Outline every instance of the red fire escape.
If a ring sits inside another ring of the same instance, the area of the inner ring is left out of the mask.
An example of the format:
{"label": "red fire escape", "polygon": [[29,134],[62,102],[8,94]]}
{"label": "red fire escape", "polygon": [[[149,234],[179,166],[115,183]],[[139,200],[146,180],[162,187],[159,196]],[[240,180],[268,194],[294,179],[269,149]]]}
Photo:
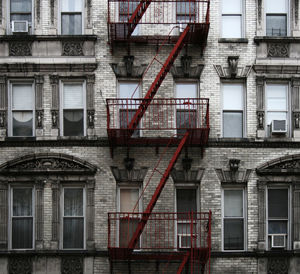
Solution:
{"label": "red fire escape", "polygon": [[[148,205],[145,212],[109,213],[108,220],[108,248],[111,263],[118,260],[172,260],[179,261],[177,273],[181,273],[188,264],[190,273],[210,273],[210,265],[206,263],[210,261],[211,235],[211,212],[169,213],[163,212],[157,213],[153,212],[155,205],[184,146],[198,146],[202,147],[208,142],[209,128],[209,106],[208,99],[202,98],[166,98],[154,99],[156,93],[183,47],[189,44],[198,44],[202,52],[206,44],[209,26],[209,0],[182,0],[178,1],[170,0],[108,0],[108,18],[109,42],[112,48],[121,43],[139,43],[173,44],[173,48],[165,61],[161,63],[161,69],[150,86],[144,98],[107,99],[107,129],[111,150],[116,146],[120,145],[127,146],[141,144],[161,145],[166,144],[170,147],[177,146],[168,166],[164,172]],[[177,223],[185,221],[184,231],[177,232]],[[160,35],[150,33],[152,28],[159,29]],[[158,137],[153,132],[165,132]],[[174,30],[166,32],[166,28]]]}

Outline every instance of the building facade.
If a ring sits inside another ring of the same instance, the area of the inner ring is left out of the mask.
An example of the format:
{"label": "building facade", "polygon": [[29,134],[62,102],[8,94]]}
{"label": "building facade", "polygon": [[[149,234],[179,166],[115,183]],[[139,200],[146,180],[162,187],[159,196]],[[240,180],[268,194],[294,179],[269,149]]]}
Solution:
{"label": "building facade", "polygon": [[300,27],[299,0],[179,0],[141,0],[2,0],[0,4],[0,264],[0,274],[31,274],[159,273],[295,274],[300,272]]}

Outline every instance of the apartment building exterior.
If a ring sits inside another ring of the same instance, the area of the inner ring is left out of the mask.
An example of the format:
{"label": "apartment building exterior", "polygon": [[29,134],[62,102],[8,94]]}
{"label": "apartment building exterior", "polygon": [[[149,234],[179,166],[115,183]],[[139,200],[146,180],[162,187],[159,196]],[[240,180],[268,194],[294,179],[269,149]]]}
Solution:
{"label": "apartment building exterior", "polygon": [[0,274],[24,273],[71,274],[126,273],[228,273],[294,274],[300,272],[300,94],[300,28],[298,0],[188,0],[144,0],[2,0],[0,4],[0,255]]}

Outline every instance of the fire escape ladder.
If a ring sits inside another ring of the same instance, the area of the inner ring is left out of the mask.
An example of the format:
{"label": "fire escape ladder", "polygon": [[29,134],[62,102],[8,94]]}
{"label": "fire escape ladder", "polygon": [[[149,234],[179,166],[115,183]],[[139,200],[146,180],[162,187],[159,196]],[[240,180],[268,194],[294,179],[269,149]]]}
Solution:
{"label": "fire escape ladder", "polygon": [[128,133],[128,137],[132,137],[131,136],[137,127],[139,123],[151,102],[154,97],[156,94],[161,84],[162,83],[174,62],[184,45],[186,40],[187,35],[190,29],[191,28],[188,24],[180,36],[177,42],[166,60],[146,94],[144,98],[139,106],[128,127],[129,128]]}
{"label": "fire escape ladder", "polygon": [[128,22],[128,38],[131,36],[142,17],[151,3],[152,0],[141,0],[139,4],[131,16]]}
{"label": "fire escape ladder", "polygon": [[187,251],[186,254],[185,254],[183,259],[177,271],[177,274],[181,274],[190,257],[191,253],[190,251]]}
{"label": "fire escape ladder", "polygon": [[128,245],[129,250],[133,250],[139,238],[142,233],[145,226],[160,195],[169,177],[170,173],[174,166],[188,138],[189,134],[188,130],[184,135],[179,144],[174,154],[159,183],[146,209],[142,214],[141,218],[135,231]]}

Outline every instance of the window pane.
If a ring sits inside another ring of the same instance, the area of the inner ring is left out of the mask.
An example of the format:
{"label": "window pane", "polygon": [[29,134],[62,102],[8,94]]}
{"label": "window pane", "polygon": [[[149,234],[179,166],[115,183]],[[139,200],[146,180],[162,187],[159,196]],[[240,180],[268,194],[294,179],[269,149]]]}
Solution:
{"label": "window pane", "polygon": [[[128,245],[138,225],[139,219],[133,218],[126,218],[120,220],[119,239],[119,246],[122,247],[128,247]],[[135,247],[138,248],[140,245],[139,239]]]}
{"label": "window pane", "polygon": [[195,3],[193,2],[189,2],[185,1],[187,2],[177,2],[176,5],[176,13],[178,14],[182,14],[191,15],[195,14],[196,10],[195,9]]}
{"label": "window pane", "polygon": [[120,98],[139,98],[139,90],[138,83],[121,83],[120,82],[119,87]]}
{"label": "window pane", "polygon": [[32,0],[10,0],[11,6],[10,11],[12,12],[10,13],[19,12],[30,12],[31,14],[32,9],[31,4],[32,6]]}
{"label": "window pane", "polygon": [[269,218],[288,218],[288,189],[269,189],[268,192],[268,214]]}
{"label": "window pane", "polygon": [[238,15],[234,15],[236,16],[222,16],[222,37],[225,38],[241,38],[242,36],[242,24],[241,19],[242,17]]}
{"label": "window pane", "polygon": [[266,9],[266,13],[287,13],[288,7],[288,5],[287,0],[276,0],[276,4],[275,4],[274,0],[266,0],[265,9]]}
{"label": "window pane", "polygon": [[268,224],[268,233],[271,234],[287,234],[287,221],[269,221]]}
{"label": "window pane", "polygon": [[64,191],[64,216],[83,216],[83,189],[81,188],[65,188]]}
{"label": "window pane", "polygon": [[243,190],[224,190],[224,217],[243,217]]}
{"label": "window pane", "polygon": [[62,14],[61,18],[62,30],[62,34],[65,35],[78,35],[82,34],[82,15],[80,14]]}
{"label": "window pane", "polygon": [[32,189],[30,188],[14,188],[13,191],[13,216],[32,216]]}
{"label": "window pane", "polygon": [[176,98],[197,98],[197,85],[195,84],[176,84]]}
{"label": "window pane", "polygon": [[267,106],[267,110],[283,110],[283,111],[287,110],[287,86],[285,85],[267,85],[266,88],[266,94],[267,100],[266,104]]}
{"label": "window pane", "polygon": [[64,117],[63,118],[64,128],[63,130],[64,136],[83,136],[84,134],[84,119],[83,110],[64,110],[63,113]]}
{"label": "window pane", "polygon": [[224,219],[224,249],[227,250],[243,250],[244,248],[244,224],[243,220],[235,219]]}
{"label": "window pane", "polygon": [[273,120],[287,120],[287,113],[285,112],[267,112],[267,125],[270,125]]}
{"label": "window pane", "polygon": [[191,111],[185,110],[177,110],[176,115],[176,122],[177,134],[183,134],[187,131],[185,129],[191,128],[195,128],[197,127],[196,116],[196,111],[194,110],[189,110]]}
{"label": "window pane", "polygon": [[138,5],[140,3],[137,1],[132,1],[134,2],[129,1],[125,0],[127,1],[120,2],[119,5],[119,13],[122,14],[128,15],[132,15],[132,14]]}
{"label": "window pane", "polygon": [[267,15],[266,18],[266,35],[269,36],[286,36],[287,34],[287,20],[286,15]]}
{"label": "window pane", "polygon": [[79,12],[82,11],[82,0],[62,0],[62,11],[65,12],[77,12],[75,11]]}
{"label": "window pane", "polygon": [[[120,211],[123,212],[132,212],[138,200],[139,196],[139,190],[137,189],[120,189]],[[137,203],[137,206],[135,210],[135,212],[139,212],[139,206]]]}
{"label": "window pane", "polygon": [[243,136],[243,113],[241,112],[227,112],[227,111],[223,113],[223,137],[232,138],[242,138]]}
{"label": "window pane", "polygon": [[33,108],[33,91],[32,86],[31,84],[23,85],[13,84],[12,87],[12,109],[15,110],[32,110]]}
{"label": "window pane", "polygon": [[[189,212],[194,211],[192,212],[197,212],[197,196],[196,189],[177,189],[176,192],[177,212],[180,213]],[[180,214],[178,217],[178,219],[185,219],[189,218],[189,215],[187,214]]]}
{"label": "window pane", "polygon": [[244,106],[243,97],[243,86],[241,85],[234,85],[227,84],[223,85],[223,109],[226,110],[243,110]]}
{"label": "window pane", "polygon": [[26,249],[24,248],[30,249],[32,248],[33,234],[33,219],[31,218],[13,218],[12,221],[12,248],[15,249]]}
{"label": "window pane", "polygon": [[64,220],[63,227],[64,225],[63,234],[63,248],[84,248],[84,242],[83,244],[84,234],[84,219],[82,218],[64,218]]}
{"label": "window pane", "polygon": [[13,127],[12,125],[13,131],[13,136],[33,136],[33,116],[32,112],[13,112]]}
{"label": "window pane", "polygon": [[83,108],[83,88],[82,84],[64,84],[64,92],[63,97],[64,101],[63,108],[66,109],[70,109]]}
{"label": "window pane", "polygon": [[31,14],[11,14],[10,19],[12,21],[26,21],[31,22]]}
{"label": "window pane", "polygon": [[242,12],[242,1],[240,0],[222,0],[222,14],[241,14]]}
{"label": "window pane", "polygon": [[[127,129],[130,123],[136,112],[136,110],[122,110],[121,108],[120,113],[120,128],[123,129]],[[140,136],[140,132],[139,130],[135,130],[132,136],[133,137],[138,137]],[[138,124],[137,128],[141,127]]]}

